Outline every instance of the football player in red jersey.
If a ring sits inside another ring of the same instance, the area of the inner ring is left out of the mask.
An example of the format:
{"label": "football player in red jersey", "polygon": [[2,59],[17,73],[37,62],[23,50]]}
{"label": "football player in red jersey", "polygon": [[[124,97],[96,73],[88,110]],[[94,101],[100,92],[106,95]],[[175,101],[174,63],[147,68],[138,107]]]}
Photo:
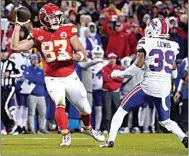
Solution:
{"label": "football player in red jersey", "polygon": [[19,41],[19,36],[22,23],[16,21],[14,32],[12,36],[11,49],[18,51],[26,51],[34,47],[38,48],[42,55],[42,59],[44,68],[46,87],[51,97],[54,101],[56,105],[56,112],[55,117],[58,125],[61,130],[62,136],[62,142],[59,146],[67,146],[71,145],[71,137],[68,128],[68,117],[66,116],[65,109],[66,104],[65,101],[65,97],[69,99],[80,112],[82,114],[81,119],[83,122],[84,126],[81,131],[91,136],[98,141],[104,141],[105,137],[100,133],[93,130],[90,123],[91,121],[91,108],[88,101],[86,96],[87,94],[83,84],[79,79],[74,69],[74,61],[83,61],[87,60],[87,55],[82,45],[78,39],[77,34],[77,29],[75,25],[69,24],[61,25],[62,13],[59,7],[52,3],[48,3],[43,6],[39,11],[39,17],[41,24],[44,26],[40,28],[35,28],[32,30],[29,38],[21,41]]}

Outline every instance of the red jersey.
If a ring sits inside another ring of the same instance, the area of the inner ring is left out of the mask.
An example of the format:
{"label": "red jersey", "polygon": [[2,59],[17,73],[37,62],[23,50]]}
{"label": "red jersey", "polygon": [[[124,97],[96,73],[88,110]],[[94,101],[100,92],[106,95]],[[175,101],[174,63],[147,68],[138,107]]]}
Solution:
{"label": "red jersey", "polygon": [[35,41],[36,44],[38,49],[41,53],[42,55],[42,59],[44,70],[44,72],[45,76],[60,77],[65,77],[73,73],[74,69],[74,64],[73,60],[69,60],[63,61],[62,56],[63,56],[61,52],[66,51],[71,57],[73,53],[73,50],[70,42],[70,38],[77,34],[77,29],[75,25],[71,24],[66,24],[68,25],[63,25],[57,30],[53,32],[47,31],[46,29],[42,28],[36,28],[32,29],[31,34],[31,35]]}

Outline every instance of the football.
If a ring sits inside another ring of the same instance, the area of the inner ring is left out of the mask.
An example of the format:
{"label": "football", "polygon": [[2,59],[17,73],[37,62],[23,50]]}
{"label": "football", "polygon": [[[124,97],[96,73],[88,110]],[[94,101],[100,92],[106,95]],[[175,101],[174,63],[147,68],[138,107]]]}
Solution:
{"label": "football", "polygon": [[16,13],[17,21],[20,22],[28,22],[26,21],[30,20],[31,16],[31,13],[28,8],[27,8],[23,6],[18,8],[17,7]]}

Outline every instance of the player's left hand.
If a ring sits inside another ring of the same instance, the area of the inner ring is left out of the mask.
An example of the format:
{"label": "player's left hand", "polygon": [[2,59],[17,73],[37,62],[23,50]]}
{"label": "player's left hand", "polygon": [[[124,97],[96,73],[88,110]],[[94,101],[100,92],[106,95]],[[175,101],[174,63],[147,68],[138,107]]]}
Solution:
{"label": "player's left hand", "polygon": [[69,53],[64,50],[60,50],[62,51],[59,51],[59,59],[58,57],[59,60],[64,61],[72,59],[72,58],[69,54]]}
{"label": "player's left hand", "polygon": [[118,77],[122,77],[122,71],[118,70],[114,70],[111,74],[111,78],[113,78],[113,79]]}
{"label": "player's left hand", "polygon": [[174,97],[174,102],[177,103],[178,103],[181,96],[180,92],[176,92],[176,93]]}

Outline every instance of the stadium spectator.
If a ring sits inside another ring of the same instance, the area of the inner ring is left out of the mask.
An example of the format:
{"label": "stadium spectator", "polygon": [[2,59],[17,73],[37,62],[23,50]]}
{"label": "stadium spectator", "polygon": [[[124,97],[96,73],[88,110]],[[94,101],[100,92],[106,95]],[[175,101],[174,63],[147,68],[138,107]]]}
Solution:
{"label": "stadium spectator", "polygon": [[107,64],[109,65],[104,66],[102,70],[103,83],[103,87],[104,93],[103,92],[104,100],[104,105],[103,107],[104,111],[104,115],[103,124],[102,128],[104,132],[105,133],[109,132],[110,127],[110,123],[113,115],[119,106],[120,104],[120,89],[123,78],[120,78],[112,79],[110,75],[112,71],[116,69],[119,70],[123,70],[123,67],[119,66],[116,63],[116,59],[119,57],[114,53],[110,53],[108,56],[109,63]]}
{"label": "stadium spectator", "polygon": [[89,30],[89,38],[93,40],[91,41],[93,41],[95,45],[100,45],[102,48],[102,44],[101,37],[97,32],[97,28],[95,23],[94,22],[90,22],[88,26]]}
{"label": "stadium spectator", "polygon": [[130,30],[127,31],[128,35],[128,44],[130,48],[130,54],[129,52],[128,56],[135,55],[137,54],[137,48],[136,50],[138,40],[144,36],[143,32],[142,31],[142,30],[137,23],[132,23],[131,26]]}
{"label": "stadium spectator", "polygon": [[87,52],[89,57],[91,57],[91,51],[95,45],[95,44],[91,38],[89,36],[89,31],[88,27],[81,27],[80,30],[80,35],[79,39],[83,46]]}
{"label": "stadium spectator", "polygon": [[87,7],[86,14],[91,16],[92,20],[92,22],[96,22],[94,23],[98,22],[99,14],[95,7],[95,2],[94,1],[90,1],[89,3],[88,1]]}
{"label": "stadium spectator", "polygon": [[34,54],[30,56],[31,64],[24,72],[25,79],[29,82],[28,83],[30,86],[31,93],[30,94],[27,98],[27,102],[29,110],[29,124],[30,134],[36,134],[34,124],[34,118],[37,108],[38,114],[38,118],[39,128],[37,132],[40,134],[49,134],[49,133],[45,128],[46,107],[45,96],[45,86],[44,75],[43,70],[38,67],[39,65],[40,60],[38,55],[36,54]]}
{"label": "stadium spectator", "polygon": [[[106,20],[104,22],[104,30],[108,37],[108,42],[107,47],[105,53],[106,58],[113,50],[118,57],[120,59],[126,56],[129,56],[130,53],[130,49],[128,43],[128,37],[126,33],[124,32],[124,28],[122,23],[117,21],[115,24],[115,30],[111,30],[113,29],[109,27],[109,17],[106,17]],[[119,41],[119,46],[117,46],[117,42]]]}

